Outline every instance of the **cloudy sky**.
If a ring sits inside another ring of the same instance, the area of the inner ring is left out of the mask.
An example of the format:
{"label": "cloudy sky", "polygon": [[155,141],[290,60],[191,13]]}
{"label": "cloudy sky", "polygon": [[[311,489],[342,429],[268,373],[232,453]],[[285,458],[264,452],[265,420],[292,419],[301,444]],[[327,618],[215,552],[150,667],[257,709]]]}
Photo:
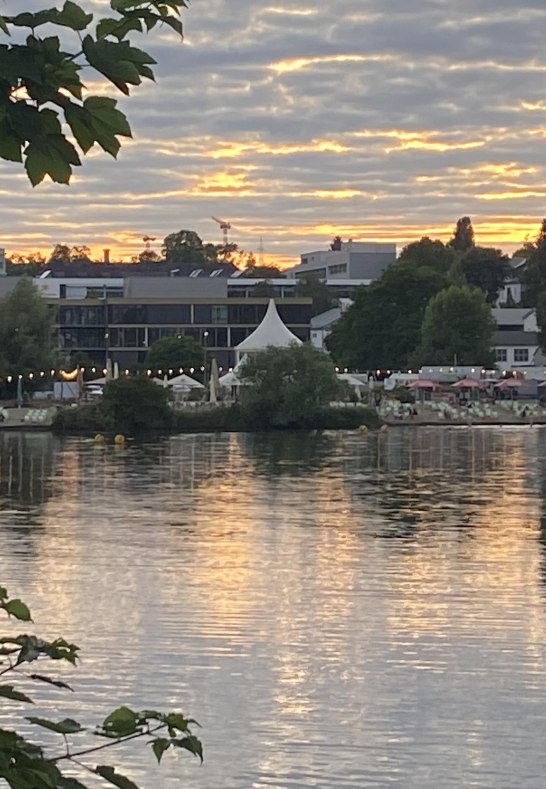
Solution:
{"label": "cloudy sky", "polygon": [[[16,166],[0,161],[0,198],[3,221],[0,242],[7,250],[50,249],[54,243],[87,244],[97,256],[105,246],[127,258],[143,249],[142,236],[157,236],[156,248],[166,234],[184,228],[196,230],[206,241],[221,241],[221,232],[211,215],[232,222],[231,240],[256,253],[262,237],[265,259],[292,263],[301,252],[324,248],[335,233],[352,239],[396,242],[399,247],[426,234],[447,241],[458,216],[471,215],[478,242],[511,251],[528,237],[534,238],[546,209],[546,55],[544,49],[546,14],[544,0],[337,0],[331,4],[292,0],[194,0],[184,16],[185,42],[179,45],[174,34],[158,34],[145,45],[158,61],[157,84],[148,83],[120,102],[131,119],[135,140],[124,145],[117,162],[99,151],[88,157],[70,187],[47,184],[33,189]],[[53,5],[36,0],[0,0],[3,13]],[[82,0],[87,10],[105,11],[106,0]]]}

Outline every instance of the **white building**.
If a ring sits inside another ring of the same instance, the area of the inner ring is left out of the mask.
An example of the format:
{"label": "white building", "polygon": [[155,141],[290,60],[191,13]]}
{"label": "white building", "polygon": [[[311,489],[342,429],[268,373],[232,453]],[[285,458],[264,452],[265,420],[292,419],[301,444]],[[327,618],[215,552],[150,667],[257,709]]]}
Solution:
{"label": "white building", "polygon": [[378,278],[386,268],[396,261],[396,244],[386,243],[357,242],[351,240],[341,243],[341,248],[336,250],[322,250],[301,254],[301,263],[289,271],[289,275],[299,278],[308,274],[314,275],[322,280],[336,279],[359,280],[360,284],[368,284]]}
{"label": "white building", "polygon": [[530,308],[496,308],[491,311],[498,328],[493,335],[492,347],[495,353],[498,368],[509,369],[529,366],[535,364],[542,364],[538,338],[538,329],[535,310]]}

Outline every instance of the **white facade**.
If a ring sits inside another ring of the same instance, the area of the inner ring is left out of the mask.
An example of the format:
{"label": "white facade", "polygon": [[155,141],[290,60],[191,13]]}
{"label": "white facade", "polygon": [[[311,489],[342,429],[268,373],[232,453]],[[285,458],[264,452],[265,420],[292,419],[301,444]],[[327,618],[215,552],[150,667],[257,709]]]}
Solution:
{"label": "white facade", "polygon": [[354,279],[370,281],[377,279],[388,266],[396,261],[396,245],[389,243],[373,243],[348,241],[342,242],[340,250],[322,250],[301,254],[301,264],[290,270],[290,274],[298,278],[306,274],[311,274],[323,280],[330,279]]}

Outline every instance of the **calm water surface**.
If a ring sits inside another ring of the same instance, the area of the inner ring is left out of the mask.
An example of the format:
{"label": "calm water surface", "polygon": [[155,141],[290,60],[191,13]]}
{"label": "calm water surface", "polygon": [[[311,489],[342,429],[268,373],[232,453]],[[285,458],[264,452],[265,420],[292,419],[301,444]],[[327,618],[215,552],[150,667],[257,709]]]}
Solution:
{"label": "calm water surface", "polygon": [[44,687],[37,710],[53,717],[74,716],[91,725],[122,701],[134,707],[180,708],[200,720],[206,758],[202,768],[190,756],[166,757],[158,770],[148,748],[128,748],[115,759],[130,766],[125,772],[148,789],[295,789],[442,788],[541,789],[546,786],[546,431],[541,429],[415,429],[362,438],[352,434],[180,436],[156,444],[98,448],[86,440],[60,441],[46,434],[0,434],[0,580],[30,603],[39,634],[71,638],[82,647],[83,663],[69,677],[76,691],[72,696]]}

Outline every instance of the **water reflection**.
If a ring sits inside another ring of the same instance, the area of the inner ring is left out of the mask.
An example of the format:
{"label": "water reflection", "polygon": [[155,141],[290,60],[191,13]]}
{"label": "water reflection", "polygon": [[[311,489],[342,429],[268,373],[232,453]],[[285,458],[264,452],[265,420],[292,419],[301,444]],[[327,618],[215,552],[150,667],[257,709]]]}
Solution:
{"label": "water reflection", "polygon": [[[546,769],[544,749],[545,643],[545,431],[538,429],[393,429],[387,435],[307,434],[181,436],[153,444],[98,448],[86,441],[57,442],[44,434],[40,451],[13,434],[0,451],[0,543],[4,582],[30,599],[43,631],[68,635],[81,643],[86,659],[77,676],[77,693],[64,704],[61,712],[94,721],[117,699],[138,706],[179,705],[201,720],[208,759],[201,770],[186,760],[165,763],[159,774],[145,753],[132,756],[133,776],[147,786],[208,788],[287,787],[493,787],[538,788]],[[13,524],[29,514],[28,539],[32,546],[24,561],[16,549],[21,538]]]}

